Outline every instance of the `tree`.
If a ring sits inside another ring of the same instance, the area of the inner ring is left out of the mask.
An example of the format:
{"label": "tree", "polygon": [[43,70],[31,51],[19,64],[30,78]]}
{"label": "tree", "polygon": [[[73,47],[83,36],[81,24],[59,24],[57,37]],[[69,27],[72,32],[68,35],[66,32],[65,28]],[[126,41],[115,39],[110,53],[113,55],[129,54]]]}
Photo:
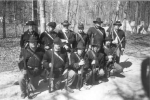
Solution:
{"label": "tree", "polygon": [[40,10],[40,24],[41,28],[40,26],[41,32],[41,33],[45,31],[46,27],[45,23],[46,25],[45,18],[45,0],[39,0]]}
{"label": "tree", "polygon": [[71,4],[70,0],[67,1],[67,2],[66,15],[66,20],[70,21],[69,20],[70,8],[70,4]]}
{"label": "tree", "polygon": [[[38,26],[38,21],[37,8],[37,0],[32,0],[32,20],[35,21],[36,25]],[[36,27],[35,31],[36,30],[37,33],[38,31],[38,27]]]}
{"label": "tree", "polygon": [[5,23],[6,11],[6,0],[4,0],[3,2],[2,0],[3,7],[3,11],[2,12],[3,16],[2,20],[3,26],[3,38],[6,38],[6,28]]}

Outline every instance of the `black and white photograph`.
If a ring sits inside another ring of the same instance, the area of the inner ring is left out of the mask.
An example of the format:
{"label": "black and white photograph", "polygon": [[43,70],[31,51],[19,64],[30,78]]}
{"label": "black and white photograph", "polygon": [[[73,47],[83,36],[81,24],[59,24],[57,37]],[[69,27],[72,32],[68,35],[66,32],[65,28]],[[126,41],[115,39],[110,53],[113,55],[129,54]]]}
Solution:
{"label": "black and white photograph", "polygon": [[0,100],[150,100],[150,0],[141,0],[0,0]]}

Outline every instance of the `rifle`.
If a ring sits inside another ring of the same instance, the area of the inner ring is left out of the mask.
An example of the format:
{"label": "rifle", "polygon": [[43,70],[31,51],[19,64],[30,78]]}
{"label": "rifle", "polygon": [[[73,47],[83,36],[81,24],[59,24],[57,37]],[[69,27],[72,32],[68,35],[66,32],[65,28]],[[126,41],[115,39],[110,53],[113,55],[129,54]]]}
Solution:
{"label": "rifle", "polygon": [[50,70],[49,81],[49,93],[50,93],[54,90],[53,87],[54,87],[53,80],[54,80],[53,73],[54,61],[54,47],[52,47],[52,59],[51,63],[52,61],[52,66]]}
{"label": "rifle", "polygon": [[92,87],[95,83],[95,79],[94,70],[96,66],[95,63],[92,67]]}

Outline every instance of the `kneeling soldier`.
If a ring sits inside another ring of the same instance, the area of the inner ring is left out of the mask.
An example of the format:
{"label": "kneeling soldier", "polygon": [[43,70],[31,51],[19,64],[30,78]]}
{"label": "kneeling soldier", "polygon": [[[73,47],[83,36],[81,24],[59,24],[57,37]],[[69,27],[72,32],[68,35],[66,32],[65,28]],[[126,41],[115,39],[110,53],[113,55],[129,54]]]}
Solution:
{"label": "kneeling soldier", "polygon": [[[93,44],[92,47],[92,49],[86,53],[86,57],[87,61],[86,59],[88,67],[91,69],[90,75],[93,80],[91,81],[90,77],[88,78],[87,79],[88,82],[90,82],[90,84],[94,84],[95,82],[96,81],[97,81],[104,76],[104,53],[101,52],[102,49],[100,45],[98,44]],[[101,82],[101,81],[102,80],[98,81]]]}
{"label": "kneeling soldier", "polygon": [[77,89],[78,87],[80,89],[81,88],[83,84],[83,80],[86,78],[84,78],[85,76],[85,72],[86,66],[84,56],[85,54],[84,49],[85,51],[85,46],[81,43],[78,44],[76,50],[77,48],[77,52],[75,52],[71,53],[71,57],[70,55],[71,60],[71,64],[72,68],[78,75],[77,79],[78,78],[76,85],[75,83]]}
{"label": "kneeling soldier", "polygon": [[[120,73],[124,70],[123,69],[120,65],[116,63],[116,50],[119,48],[116,48],[116,46],[112,44],[112,40],[113,42],[112,38],[108,37],[105,39],[104,50],[104,51],[106,63],[105,65],[107,69],[106,68],[107,72],[106,70],[106,76],[109,77],[110,75],[111,74]],[[111,72],[113,73],[110,73]]]}
{"label": "kneeling soldier", "polygon": [[[49,70],[53,69],[52,73],[53,71],[54,83],[53,82],[54,86],[53,88],[56,90],[56,89],[60,89],[61,82],[64,80],[68,80],[66,82],[65,89],[70,92],[75,92],[70,88],[74,82],[76,75],[76,73],[72,70],[70,69],[71,70],[66,70],[69,69],[69,63],[68,57],[66,52],[65,51],[62,47],[63,45],[60,39],[60,37],[59,39],[58,37],[54,39],[54,45],[53,47],[54,51],[50,50],[46,51],[44,55],[42,63],[43,63],[43,66]],[[53,54],[53,58],[52,56]]]}
{"label": "kneeling soldier", "polygon": [[[22,73],[22,75],[20,75],[19,82],[19,83],[21,90],[22,93],[21,96],[23,98],[25,98],[27,95],[26,87],[28,90],[28,85],[30,84],[32,85],[32,89],[34,89],[35,90],[38,86],[39,78],[40,80],[39,75],[40,75],[42,71],[41,62],[44,52],[44,50],[38,47],[37,46],[38,42],[37,37],[36,37],[33,35],[31,35],[28,42],[29,42],[29,46],[26,48],[22,49],[20,57],[21,55],[21,60],[19,64],[20,65],[19,67]],[[22,66],[21,64],[22,62]],[[30,82],[27,82],[28,81]]]}

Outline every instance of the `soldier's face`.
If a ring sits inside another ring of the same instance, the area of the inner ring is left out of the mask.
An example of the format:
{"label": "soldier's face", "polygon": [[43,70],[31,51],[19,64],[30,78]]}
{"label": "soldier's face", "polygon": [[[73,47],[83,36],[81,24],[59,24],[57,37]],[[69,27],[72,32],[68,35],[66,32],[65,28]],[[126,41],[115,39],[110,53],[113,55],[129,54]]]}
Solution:
{"label": "soldier's face", "polygon": [[30,32],[34,30],[34,26],[30,25],[29,26],[29,30]]}
{"label": "soldier's face", "polygon": [[100,50],[100,47],[94,46],[93,49],[96,53],[97,52]]}
{"label": "soldier's face", "polygon": [[111,42],[112,41],[106,41],[105,44],[106,46],[110,46]]}
{"label": "soldier's face", "polygon": [[94,24],[97,26],[95,27],[100,27],[102,25],[98,23]]}
{"label": "soldier's face", "polygon": [[54,44],[54,51],[60,51],[60,47],[61,49],[60,45],[56,44]]}
{"label": "soldier's face", "polygon": [[114,29],[118,30],[120,28],[118,27],[120,26],[116,25],[115,24]]}
{"label": "soldier's face", "polygon": [[83,49],[78,49],[77,51],[78,55],[82,55],[83,51]]}
{"label": "soldier's face", "polygon": [[67,30],[68,30],[69,26],[68,25],[64,25],[63,28]]}
{"label": "soldier's face", "polygon": [[37,46],[37,42],[36,41],[34,42],[29,42],[30,49],[31,48],[36,48]]}
{"label": "soldier's face", "polygon": [[78,32],[81,33],[83,32],[83,29],[78,29]]}
{"label": "soldier's face", "polygon": [[48,33],[49,32],[54,30],[54,28],[48,26],[47,29]]}

